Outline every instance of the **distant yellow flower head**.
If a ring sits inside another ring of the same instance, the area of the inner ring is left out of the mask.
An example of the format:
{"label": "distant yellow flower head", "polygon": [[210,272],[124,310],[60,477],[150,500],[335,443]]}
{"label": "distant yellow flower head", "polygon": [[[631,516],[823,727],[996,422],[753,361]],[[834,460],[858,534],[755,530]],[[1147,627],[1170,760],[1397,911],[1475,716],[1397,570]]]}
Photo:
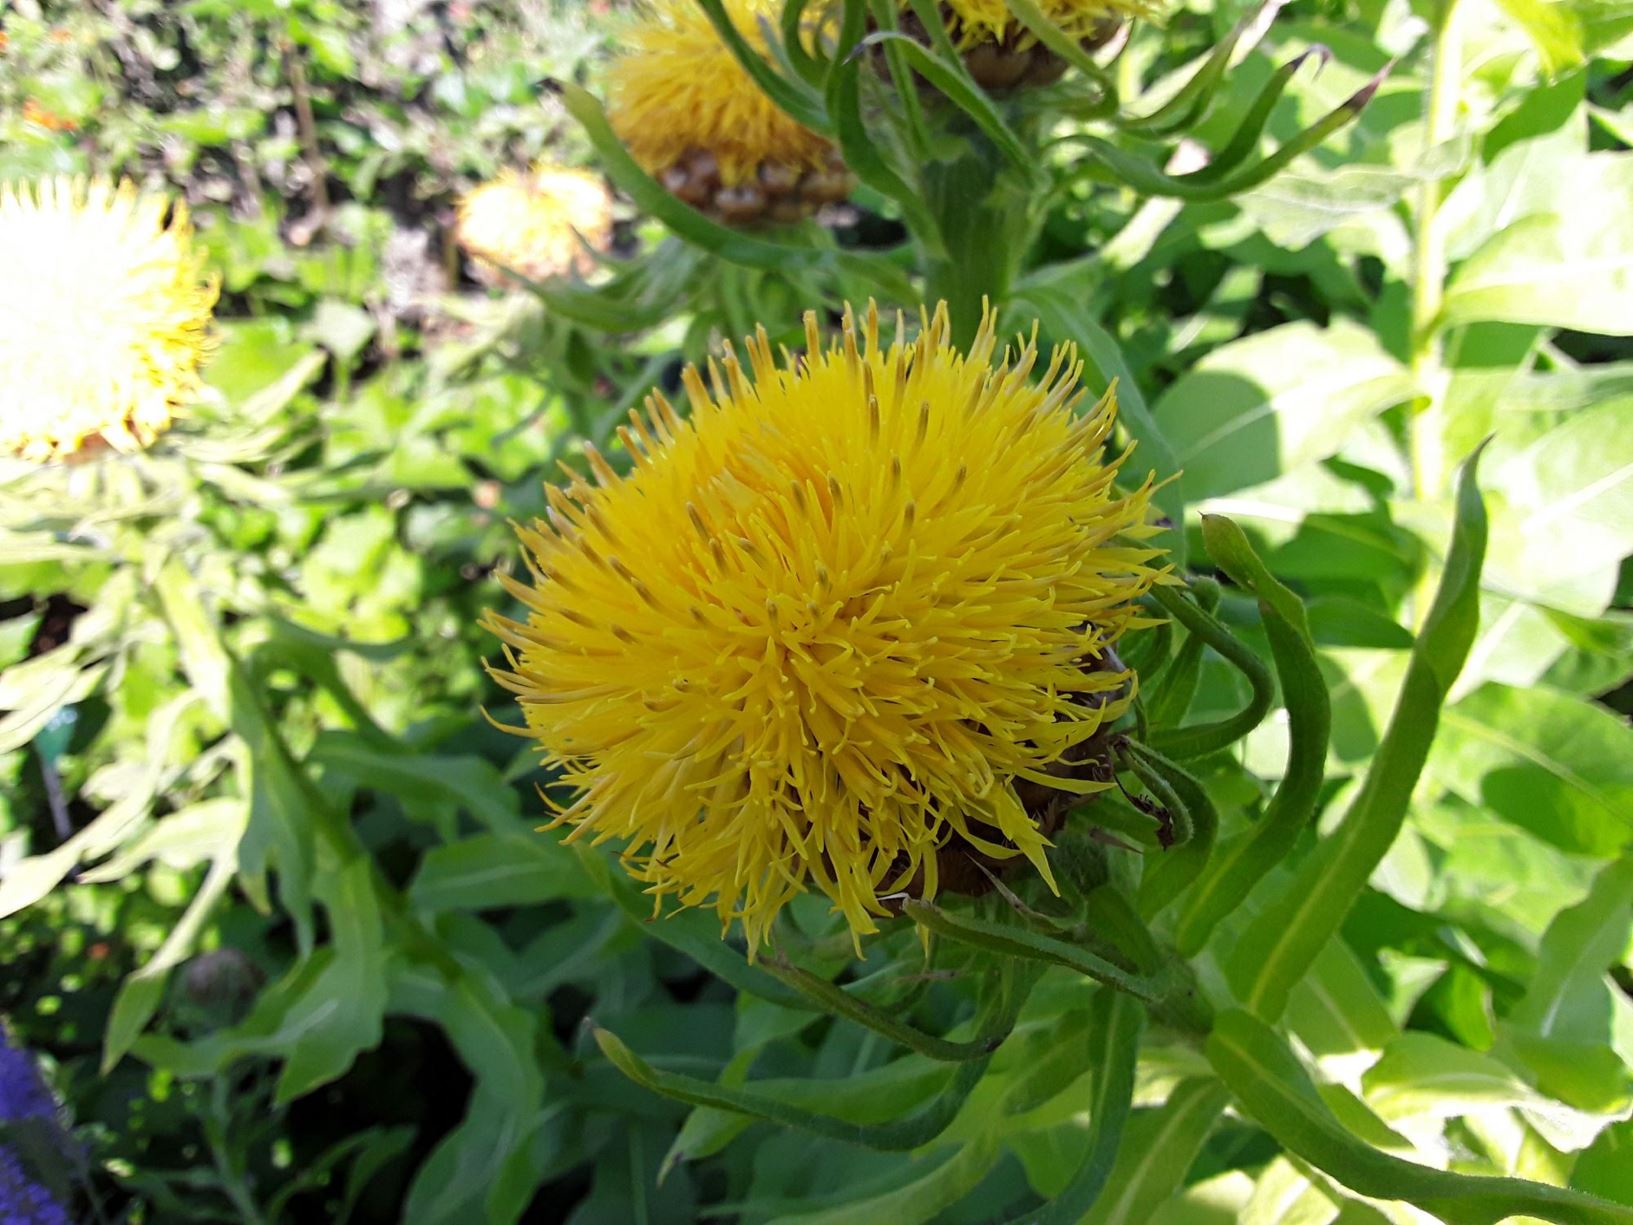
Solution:
{"label": "distant yellow flower head", "polygon": [[[960,47],[966,49],[982,42],[1011,44],[1022,47],[1031,46],[1035,37],[1015,18],[1006,0],[941,0],[944,15]],[[1036,0],[1042,13],[1070,37],[1079,40],[1091,39],[1103,31],[1106,23],[1133,17],[1153,17],[1161,12],[1160,0]]]}
{"label": "distant yellow flower head", "polygon": [[1044,837],[1016,794],[1019,781],[1085,793],[1099,787],[1052,774],[1049,766],[1127,708],[1133,678],[1098,661],[1139,615],[1133,601],[1156,579],[1155,550],[1119,541],[1145,537],[1150,483],[1122,497],[1112,488],[1121,460],[1102,456],[1116,411],[1112,393],[1078,417],[1080,363],[1072,349],[1057,350],[1035,384],[1033,343],[998,357],[990,315],[965,356],[951,347],[944,306],[909,340],[898,316],[895,340],[885,346],[872,308],[859,327],[847,310],[842,339],[824,347],[814,315],[806,315],[806,355],[776,362],[763,330],[747,343],[747,372],[729,349],[707,388],[695,369],[686,371],[687,421],[658,393],[620,434],[634,469],[622,477],[592,448],[593,487],[575,474],[565,492],[550,487],[548,519],[519,529],[533,583],[504,582],[529,611],[525,623],[488,615],[511,667],[494,675],[520,698],[529,733],[577,796],[558,816],[579,837],[622,840],[625,868],[654,894],[741,918],[752,950],[764,942],[777,910],[812,885],[828,896],[856,934],[873,931],[886,895],[909,886],[929,897],[937,890],[937,849],[950,844],[1000,858],[1023,854],[1052,885]]}
{"label": "distant yellow flower head", "polygon": [[[622,51],[609,68],[611,124],[639,164],[692,204],[707,205],[721,189],[728,194],[723,212],[732,213],[740,190],[794,202],[798,178],[808,174],[816,185],[812,204],[843,197],[849,186],[831,143],[784,113],[758,86],[721,39],[696,0],[649,0],[647,13],[621,41]],[[776,23],[780,6],[771,0],[724,0],[725,11],[749,43],[763,54],[769,50],[761,21]]]}
{"label": "distant yellow flower head", "polygon": [[594,262],[589,250],[604,251],[610,243],[612,228],[611,198],[601,179],[583,170],[540,164],[525,175],[510,169],[465,195],[460,201],[455,237],[468,252],[496,270],[510,269],[537,281],[574,271],[589,272]]}
{"label": "distant yellow flower head", "polygon": [[68,456],[94,437],[127,452],[146,447],[170,424],[173,412],[199,389],[198,369],[211,348],[209,329],[218,283],[203,274],[203,254],[195,249],[185,207],[161,196],[140,194],[134,184],[58,177],[29,184],[0,186],[0,452],[42,462]]}

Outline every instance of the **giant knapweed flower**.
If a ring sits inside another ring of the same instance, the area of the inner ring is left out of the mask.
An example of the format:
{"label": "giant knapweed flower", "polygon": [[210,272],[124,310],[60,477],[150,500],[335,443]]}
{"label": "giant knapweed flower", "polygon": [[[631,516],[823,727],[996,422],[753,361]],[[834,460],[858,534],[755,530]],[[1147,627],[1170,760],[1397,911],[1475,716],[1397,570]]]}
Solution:
{"label": "giant knapweed flower", "polygon": [[611,241],[612,223],[611,198],[603,181],[584,170],[540,164],[524,175],[510,169],[465,195],[459,203],[456,236],[461,245],[477,259],[479,268],[496,278],[507,268],[538,281],[574,271],[586,273],[594,266],[594,252],[605,251]]}
{"label": "giant knapweed flower", "polygon": [[[976,81],[991,91],[1050,83],[1065,73],[1066,62],[1038,41],[1029,29],[1015,17],[1006,0],[938,0],[941,17]],[[1089,50],[1107,42],[1127,18],[1157,16],[1161,11],[1159,0],[1037,0],[1039,11],[1067,35]],[[903,20],[915,27],[918,19],[909,5],[902,0]]]}
{"label": "giant knapweed flower", "polygon": [[[825,204],[846,198],[854,184],[832,144],[785,113],[765,94],[737,60],[695,0],[650,0],[649,10],[621,41],[624,49],[610,67],[610,123],[638,162],[677,196],[701,210],[728,222],[795,221]],[[762,21],[776,22],[777,6],[770,0],[725,0],[725,8],[737,29],[761,54],[768,50]]]}
{"label": "giant knapweed flower", "polygon": [[203,274],[203,253],[195,248],[185,208],[160,196],[140,194],[133,184],[61,178],[0,187],[0,453],[42,462],[67,456],[97,439],[124,451],[144,448],[170,424],[173,412],[199,389],[199,367],[210,349],[210,321],[218,286]]}
{"label": "giant knapweed flower", "polygon": [[654,894],[741,918],[752,950],[761,944],[779,908],[812,885],[830,897],[856,934],[870,932],[895,891],[934,895],[943,849],[1028,859],[1051,884],[1046,838],[1017,796],[1018,783],[1089,792],[1060,763],[1126,708],[1134,679],[1111,663],[1110,646],[1140,616],[1133,602],[1156,578],[1146,523],[1150,483],[1124,495],[1113,489],[1120,461],[1102,455],[1116,412],[1111,392],[1079,417],[1079,363],[1072,349],[1056,349],[1040,382],[1029,381],[1038,355],[1030,341],[999,358],[990,315],[965,355],[952,348],[944,306],[910,340],[900,323],[886,346],[871,308],[859,327],[847,311],[841,339],[825,348],[814,315],[806,316],[806,354],[776,362],[764,332],[747,342],[747,371],[729,350],[706,384],[694,369],[683,376],[691,413],[685,421],[660,393],[620,433],[634,468],[622,477],[592,448],[587,454],[596,480],[550,489],[548,519],[519,529],[534,581],[505,583],[529,610],[524,623],[490,615],[486,623],[504,640],[511,670],[494,673],[520,700],[530,734],[576,796],[558,815],[578,837],[622,839],[624,866]]}

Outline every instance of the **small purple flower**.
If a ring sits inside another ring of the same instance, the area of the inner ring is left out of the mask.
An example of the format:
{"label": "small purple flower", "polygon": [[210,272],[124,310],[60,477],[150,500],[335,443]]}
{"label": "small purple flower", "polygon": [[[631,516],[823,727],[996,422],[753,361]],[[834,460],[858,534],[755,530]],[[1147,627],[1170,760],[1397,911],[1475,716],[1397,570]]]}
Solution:
{"label": "small purple flower", "polygon": [[59,1116],[56,1104],[30,1054],[8,1044],[4,1030],[0,1027],[0,1121],[14,1122],[36,1118],[55,1122]]}
{"label": "small purple flower", "polygon": [[8,1148],[0,1145],[0,1225],[71,1225],[66,1209],[42,1186],[29,1178],[17,1156]]}

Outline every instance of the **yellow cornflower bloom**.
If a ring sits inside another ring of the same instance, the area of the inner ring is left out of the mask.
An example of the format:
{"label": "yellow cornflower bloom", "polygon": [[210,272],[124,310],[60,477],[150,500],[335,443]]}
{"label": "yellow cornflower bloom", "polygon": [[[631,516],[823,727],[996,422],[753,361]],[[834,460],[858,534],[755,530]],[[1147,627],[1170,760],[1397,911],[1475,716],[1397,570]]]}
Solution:
{"label": "yellow cornflower bloom", "polygon": [[[852,183],[831,142],[792,119],[764,93],[730,51],[695,0],[650,0],[646,13],[621,41],[622,51],[609,67],[609,121],[636,161],[685,201],[728,220],[793,219],[848,194]],[[725,0],[726,13],[751,46],[764,55],[768,50],[763,21],[776,25],[780,6],[771,0]]]}
{"label": "yellow cornflower bloom", "polygon": [[160,196],[140,194],[134,184],[60,177],[0,189],[0,452],[40,462],[66,457],[97,437],[121,451],[145,448],[170,424],[174,410],[199,389],[198,369],[211,348],[210,320],[219,289],[203,272],[203,253],[195,249],[185,206]]}
{"label": "yellow cornflower bloom", "polygon": [[611,195],[599,177],[579,169],[541,164],[524,175],[510,169],[465,195],[459,203],[456,236],[462,247],[493,271],[513,270],[533,280],[546,279],[573,271],[588,272],[595,264],[590,251],[604,251],[611,242],[612,220]]}
{"label": "yellow cornflower bloom", "polygon": [[578,795],[559,815],[577,837],[622,839],[624,867],[655,895],[741,919],[752,951],[764,942],[778,909],[812,885],[828,896],[856,934],[871,932],[895,891],[934,896],[941,847],[1001,858],[1024,855],[1052,886],[1046,839],[1016,793],[1023,782],[1083,793],[1101,788],[1050,769],[1127,707],[1134,682],[1107,650],[1140,615],[1133,601],[1157,579],[1153,549],[1119,541],[1146,536],[1150,482],[1124,496],[1112,488],[1121,460],[1102,456],[1117,411],[1111,391],[1080,417],[1076,351],[1056,349],[1040,382],[1029,380],[1039,354],[1031,341],[999,357],[990,313],[966,355],[951,347],[945,305],[910,339],[899,315],[888,346],[871,307],[860,324],[846,311],[841,338],[825,347],[814,314],[806,315],[806,354],[777,363],[764,331],[747,341],[747,370],[729,349],[706,383],[694,368],[684,373],[689,419],[657,393],[619,434],[634,466],[622,477],[592,448],[593,486],[575,475],[565,491],[550,487],[548,518],[519,529],[533,582],[503,581],[529,611],[524,623],[489,614],[484,621],[505,643],[509,668],[493,674],[520,698],[529,734]]}
{"label": "yellow cornflower bloom", "polygon": [[[980,43],[1010,43],[1018,47],[1029,47],[1035,38],[1014,16],[1006,0],[940,0],[944,15],[959,46],[966,49]],[[1090,40],[1103,33],[1107,24],[1131,17],[1154,17],[1162,11],[1158,0],[1038,0],[1038,7],[1047,18],[1073,39]]]}

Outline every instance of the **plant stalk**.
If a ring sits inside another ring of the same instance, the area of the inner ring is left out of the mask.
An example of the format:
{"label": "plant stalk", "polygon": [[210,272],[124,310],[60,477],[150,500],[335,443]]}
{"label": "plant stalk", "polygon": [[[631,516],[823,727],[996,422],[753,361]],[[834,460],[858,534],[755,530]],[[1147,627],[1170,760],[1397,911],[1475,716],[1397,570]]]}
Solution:
{"label": "plant stalk", "polygon": [[[1415,500],[1431,501],[1444,494],[1443,416],[1446,378],[1439,321],[1443,305],[1447,266],[1444,225],[1439,210],[1444,198],[1441,181],[1432,178],[1419,185],[1415,207],[1411,305],[1411,370],[1420,395],[1407,419],[1408,460]],[[1462,40],[1456,0],[1438,0],[1435,16],[1430,79],[1426,99],[1425,154],[1454,136],[1461,93]],[[1424,573],[1413,596],[1411,614],[1416,624],[1426,616],[1433,590],[1432,576]]]}

